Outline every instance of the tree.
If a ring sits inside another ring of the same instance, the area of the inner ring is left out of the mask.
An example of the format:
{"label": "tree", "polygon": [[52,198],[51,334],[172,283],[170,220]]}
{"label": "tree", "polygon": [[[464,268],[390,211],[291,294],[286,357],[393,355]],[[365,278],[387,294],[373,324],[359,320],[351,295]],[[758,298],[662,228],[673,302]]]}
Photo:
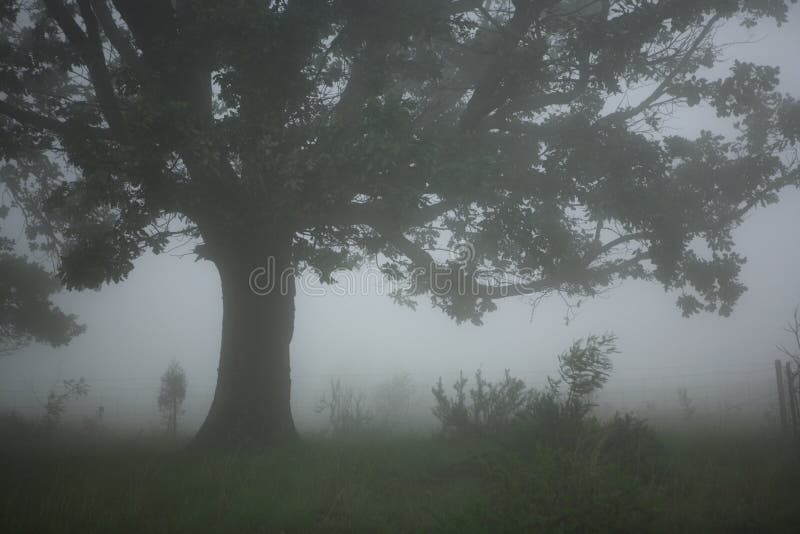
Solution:
{"label": "tree", "polygon": [[158,397],[158,404],[159,410],[165,418],[168,433],[174,437],[177,433],[177,424],[179,412],[186,395],[186,387],[187,383],[185,371],[178,361],[172,360],[167,369],[161,377],[161,384]]}
{"label": "tree", "polygon": [[781,344],[776,347],[800,368],[800,306],[796,306],[793,313],[792,320],[785,325],[784,331],[792,335],[794,347],[788,349],[785,345]]}
{"label": "tree", "polygon": [[687,421],[691,420],[696,412],[696,408],[692,399],[688,394],[688,390],[684,387],[677,389],[677,395],[682,417]]}
{"label": "tree", "polygon": [[63,380],[61,391],[59,392],[52,388],[48,394],[47,400],[44,405],[45,412],[42,418],[42,427],[49,431],[53,429],[57,426],[66,410],[66,405],[70,401],[86,396],[90,388],[82,376],[79,380],[73,379]]}
{"label": "tree", "polygon": [[[0,356],[16,351],[33,341],[43,342],[57,347],[66,344],[75,336],[83,332],[84,327],[76,322],[77,318],[73,315],[65,313],[51,302],[51,295],[61,289],[60,282],[39,265],[13,252],[13,242],[0,236]],[[4,215],[0,209],[0,216]]]}
{"label": "tree", "polygon": [[[732,250],[731,232],[753,207],[775,202],[780,188],[799,184],[797,165],[781,156],[799,143],[800,103],[777,91],[778,69],[737,61],[723,79],[706,79],[701,71],[721,58],[714,31],[725,22],[752,25],[764,17],[784,23],[788,8],[784,0],[563,0],[290,0],[218,2],[203,0],[3,0],[0,50],[3,182],[30,215],[30,232],[40,246],[59,255],[61,280],[70,288],[94,287],[124,279],[144,250],[161,251],[176,234],[198,238],[197,255],[215,264],[221,279],[224,318],[216,394],[197,442],[219,445],[281,441],[296,436],[290,409],[289,345],[293,334],[295,275],[310,271],[329,283],[335,271],[374,261],[391,280],[413,286],[393,294],[398,301],[412,305],[423,295],[456,320],[479,322],[499,298],[559,292],[588,297],[624,278],[649,279],[680,293],[678,303],[686,315],[705,310],[728,314],[744,289],[738,277],[743,258]],[[695,140],[665,133],[662,125],[670,110],[703,102],[734,122],[739,132],[730,139],[705,131]],[[435,250],[468,244],[457,257],[444,258]],[[623,97],[648,92],[635,102]]]}

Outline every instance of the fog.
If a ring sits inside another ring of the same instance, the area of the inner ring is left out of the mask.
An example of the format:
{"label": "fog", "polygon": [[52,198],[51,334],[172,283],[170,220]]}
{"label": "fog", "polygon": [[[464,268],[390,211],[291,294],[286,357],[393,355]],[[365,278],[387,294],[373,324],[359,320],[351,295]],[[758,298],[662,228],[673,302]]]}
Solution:
{"label": "fog", "polygon": [[[320,419],[314,408],[333,378],[368,394],[379,384],[398,374],[408,374],[417,393],[416,414],[429,414],[430,388],[440,375],[449,385],[462,369],[468,376],[480,367],[488,377],[498,377],[506,369],[535,386],[555,372],[556,356],[574,340],[592,333],[613,332],[620,338],[612,376],[598,402],[602,408],[648,410],[654,406],[677,410],[676,389],[684,386],[702,409],[738,404],[758,418],[775,407],[774,360],[779,355],[774,345],[788,340],[782,329],[800,299],[800,193],[786,189],[778,204],[756,210],[735,233],[737,250],[749,258],[741,276],[748,289],[729,318],[706,314],[685,319],[675,305],[676,296],[651,283],[628,281],[595,299],[568,303],[555,295],[537,303],[526,297],[503,299],[482,326],[458,325],[421,298],[417,311],[395,305],[387,295],[298,295],[296,324],[292,347],[293,411],[300,429],[313,429]],[[196,428],[204,418],[213,395],[219,352],[222,307],[218,273],[210,262],[196,261],[190,244],[177,243],[169,253],[142,256],[127,281],[100,290],[60,294],[56,300],[63,309],[78,315],[88,330],[65,347],[31,346],[0,361],[0,409],[34,414],[41,411],[40,402],[61,379],[84,377],[91,388],[88,396],[70,408],[69,417],[80,417],[104,405],[109,424],[123,423],[141,430],[160,424],[156,403],[159,378],[173,357],[185,367],[189,385],[183,417],[187,430]],[[789,25],[778,31],[766,22],[751,30],[730,27],[720,34],[719,41],[752,42],[733,45],[726,53],[730,60],[739,59],[781,66],[782,90],[800,95],[800,71],[795,67],[800,45],[800,15],[795,8]],[[678,134],[689,135],[718,122],[708,109],[695,108],[678,112],[669,123]],[[15,232],[13,219],[5,228]]]}

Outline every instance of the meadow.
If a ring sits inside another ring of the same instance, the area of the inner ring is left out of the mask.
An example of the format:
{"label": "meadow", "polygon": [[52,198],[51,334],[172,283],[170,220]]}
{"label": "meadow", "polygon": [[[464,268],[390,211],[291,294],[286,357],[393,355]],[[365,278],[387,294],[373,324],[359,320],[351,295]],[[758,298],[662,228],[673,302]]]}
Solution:
{"label": "meadow", "polygon": [[125,438],[88,439],[80,437],[23,443],[4,440],[0,457],[0,532],[127,532],[703,532],[795,532],[800,521],[800,457],[796,443],[776,435],[742,429],[709,433],[659,431],[660,451],[655,469],[644,470],[578,449],[531,444],[529,449],[510,448],[488,439],[447,439],[440,436],[365,436],[335,439],[306,438],[288,447],[231,453],[195,452],[184,450],[185,443]]}

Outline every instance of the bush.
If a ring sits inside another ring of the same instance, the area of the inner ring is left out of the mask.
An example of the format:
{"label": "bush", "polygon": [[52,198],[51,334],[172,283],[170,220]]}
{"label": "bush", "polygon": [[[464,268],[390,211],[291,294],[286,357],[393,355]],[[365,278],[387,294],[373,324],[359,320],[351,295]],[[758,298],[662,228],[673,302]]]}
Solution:
{"label": "bush", "polygon": [[480,370],[475,373],[476,386],[469,391],[469,403],[465,390],[468,380],[461,374],[454,385],[455,397],[450,399],[445,392],[441,377],[432,391],[436,400],[436,405],[433,410],[434,415],[440,420],[443,432],[449,436],[475,436],[494,435],[507,429],[520,414],[530,394],[522,380],[511,376],[509,370],[505,371],[504,379],[496,385],[484,379]]}
{"label": "bush", "polygon": [[443,434],[450,436],[490,436],[506,438],[510,437],[524,447],[528,446],[532,439],[551,446],[577,446],[598,424],[589,416],[593,406],[592,397],[607,381],[612,367],[609,355],[616,353],[616,338],[612,333],[601,336],[592,336],[577,341],[565,352],[559,355],[559,379],[548,378],[548,386],[543,392],[528,388],[522,380],[514,377],[506,370],[503,380],[495,384],[484,379],[480,370],[475,373],[475,387],[466,392],[468,381],[461,372],[453,387],[455,393],[452,398],[446,394],[441,377],[432,391],[437,403],[432,412],[441,421]]}
{"label": "bush", "polygon": [[598,437],[596,441],[594,460],[615,465],[632,474],[647,478],[657,475],[663,469],[665,461],[665,451],[653,430],[647,424],[645,420],[628,413],[621,415],[617,413],[599,429]]}

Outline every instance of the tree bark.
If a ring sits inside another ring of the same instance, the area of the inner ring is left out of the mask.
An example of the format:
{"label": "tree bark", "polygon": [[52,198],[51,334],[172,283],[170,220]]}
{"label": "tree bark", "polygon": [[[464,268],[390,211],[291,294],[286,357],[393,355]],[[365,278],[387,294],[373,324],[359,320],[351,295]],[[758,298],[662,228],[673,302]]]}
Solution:
{"label": "tree bark", "polygon": [[218,268],[222,287],[223,309],[222,338],[216,390],[210,410],[194,441],[196,446],[217,448],[262,447],[292,440],[297,437],[290,406],[290,346],[294,323],[294,273],[290,271],[290,239],[281,246],[259,246],[261,239],[234,246],[229,244],[211,251],[210,258]]}

